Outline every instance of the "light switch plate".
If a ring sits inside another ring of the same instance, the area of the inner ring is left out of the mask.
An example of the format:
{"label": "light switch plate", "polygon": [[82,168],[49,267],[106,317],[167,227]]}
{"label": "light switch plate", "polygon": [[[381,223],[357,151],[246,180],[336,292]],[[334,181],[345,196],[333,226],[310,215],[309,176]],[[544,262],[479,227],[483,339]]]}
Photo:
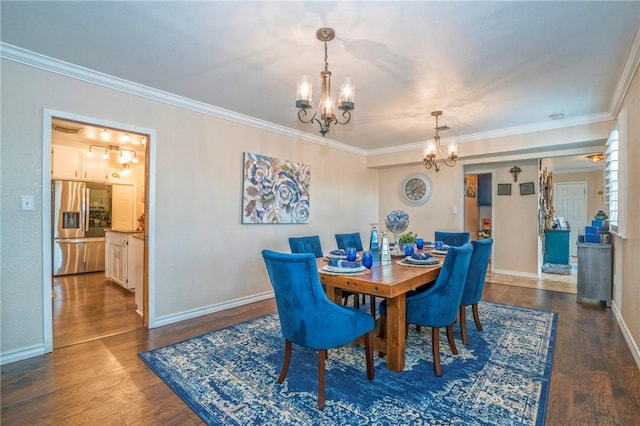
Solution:
{"label": "light switch plate", "polygon": [[30,195],[21,195],[20,198],[20,209],[23,211],[33,211],[34,209],[34,196]]}

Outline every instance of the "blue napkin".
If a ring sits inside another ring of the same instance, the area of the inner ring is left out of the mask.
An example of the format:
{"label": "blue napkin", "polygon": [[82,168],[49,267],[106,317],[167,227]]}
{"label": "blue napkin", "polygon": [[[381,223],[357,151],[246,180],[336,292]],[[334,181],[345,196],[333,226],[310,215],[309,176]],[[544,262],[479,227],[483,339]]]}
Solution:
{"label": "blue napkin", "polygon": [[336,256],[346,256],[346,250],[342,249],[331,250],[330,254]]}
{"label": "blue napkin", "polygon": [[427,260],[432,257],[431,255],[427,253],[415,252],[411,257],[412,259],[421,260]]}
{"label": "blue napkin", "polygon": [[329,266],[339,267],[344,268],[358,268],[362,266],[362,262],[360,261],[350,261],[339,259],[329,259],[328,262]]}

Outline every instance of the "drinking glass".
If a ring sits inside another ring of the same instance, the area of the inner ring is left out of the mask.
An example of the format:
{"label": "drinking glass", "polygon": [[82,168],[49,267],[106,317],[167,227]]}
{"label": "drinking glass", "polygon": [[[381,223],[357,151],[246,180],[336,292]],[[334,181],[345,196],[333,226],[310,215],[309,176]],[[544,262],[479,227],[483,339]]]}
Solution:
{"label": "drinking glass", "polygon": [[435,241],[434,244],[434,248],[437,250],[442,250],[444,245],[443,241]]}
{"label": "drinking glass", "polygon": [[411,244],[406,244],[404,250],[405,256],[412,256],[414,252],[413,245]]}
{"label": "drinking glass", "polygon": [[372,267],[373,261],[373,256],[371,252],[370,251],[366,251],[362,253],[362,265],[369,269]]}
{"label": "drinking glass", "polygon": [[348,247],[346,250],[347,260],[350,261],[355,261],[357,257],[357,253],[356,248],[352,247]]}
{"label": "drinking glass", "polygon": [[423,238],[417,238],[416,243],[416,245],[417,249],[421,250],[424,246],[424,242]]}

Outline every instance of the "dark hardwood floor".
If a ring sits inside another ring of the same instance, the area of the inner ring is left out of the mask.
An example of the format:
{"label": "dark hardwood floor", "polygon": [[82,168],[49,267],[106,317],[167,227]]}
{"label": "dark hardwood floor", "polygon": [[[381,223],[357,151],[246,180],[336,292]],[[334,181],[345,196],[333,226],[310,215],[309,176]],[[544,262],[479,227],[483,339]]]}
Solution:
{"label": "dark hardwood floor", "polygon": [[121,333],[133,331],[142,326],[142,317],[136,313],[135,294],[106,278],[103,272],[90,273],[53,277],[53,286],[54,296],[52,305],[53,319],[53,344],[54,350],[66,346]]}
{"label": "dark hardwood floor", "polygon": [[[275,311],[273,299],[261,302],[151,330],[140,328],[112,336],[63,347],[50,354],[3,366],[1,374],[1,400],[0,423],[6,425],[184,425],[204,424],[138,357],[137,353],[221,328]],[[577,304],[575,294],[486,282],[484,300],[558,312],[559,316],[546,423],[551,425],[640,425],[640,371],[610,310],[595,303]]]}

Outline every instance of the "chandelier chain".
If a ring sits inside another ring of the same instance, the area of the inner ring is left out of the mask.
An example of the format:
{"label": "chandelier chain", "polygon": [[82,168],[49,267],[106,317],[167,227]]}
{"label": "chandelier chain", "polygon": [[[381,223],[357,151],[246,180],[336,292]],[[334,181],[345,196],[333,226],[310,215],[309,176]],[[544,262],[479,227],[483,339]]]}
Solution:
{"label": "chandelier chain", "polygon": [[325,41],[324,44],[324,58],[325,68],[325,72],[328,72],[328,52],[327,41]]}

